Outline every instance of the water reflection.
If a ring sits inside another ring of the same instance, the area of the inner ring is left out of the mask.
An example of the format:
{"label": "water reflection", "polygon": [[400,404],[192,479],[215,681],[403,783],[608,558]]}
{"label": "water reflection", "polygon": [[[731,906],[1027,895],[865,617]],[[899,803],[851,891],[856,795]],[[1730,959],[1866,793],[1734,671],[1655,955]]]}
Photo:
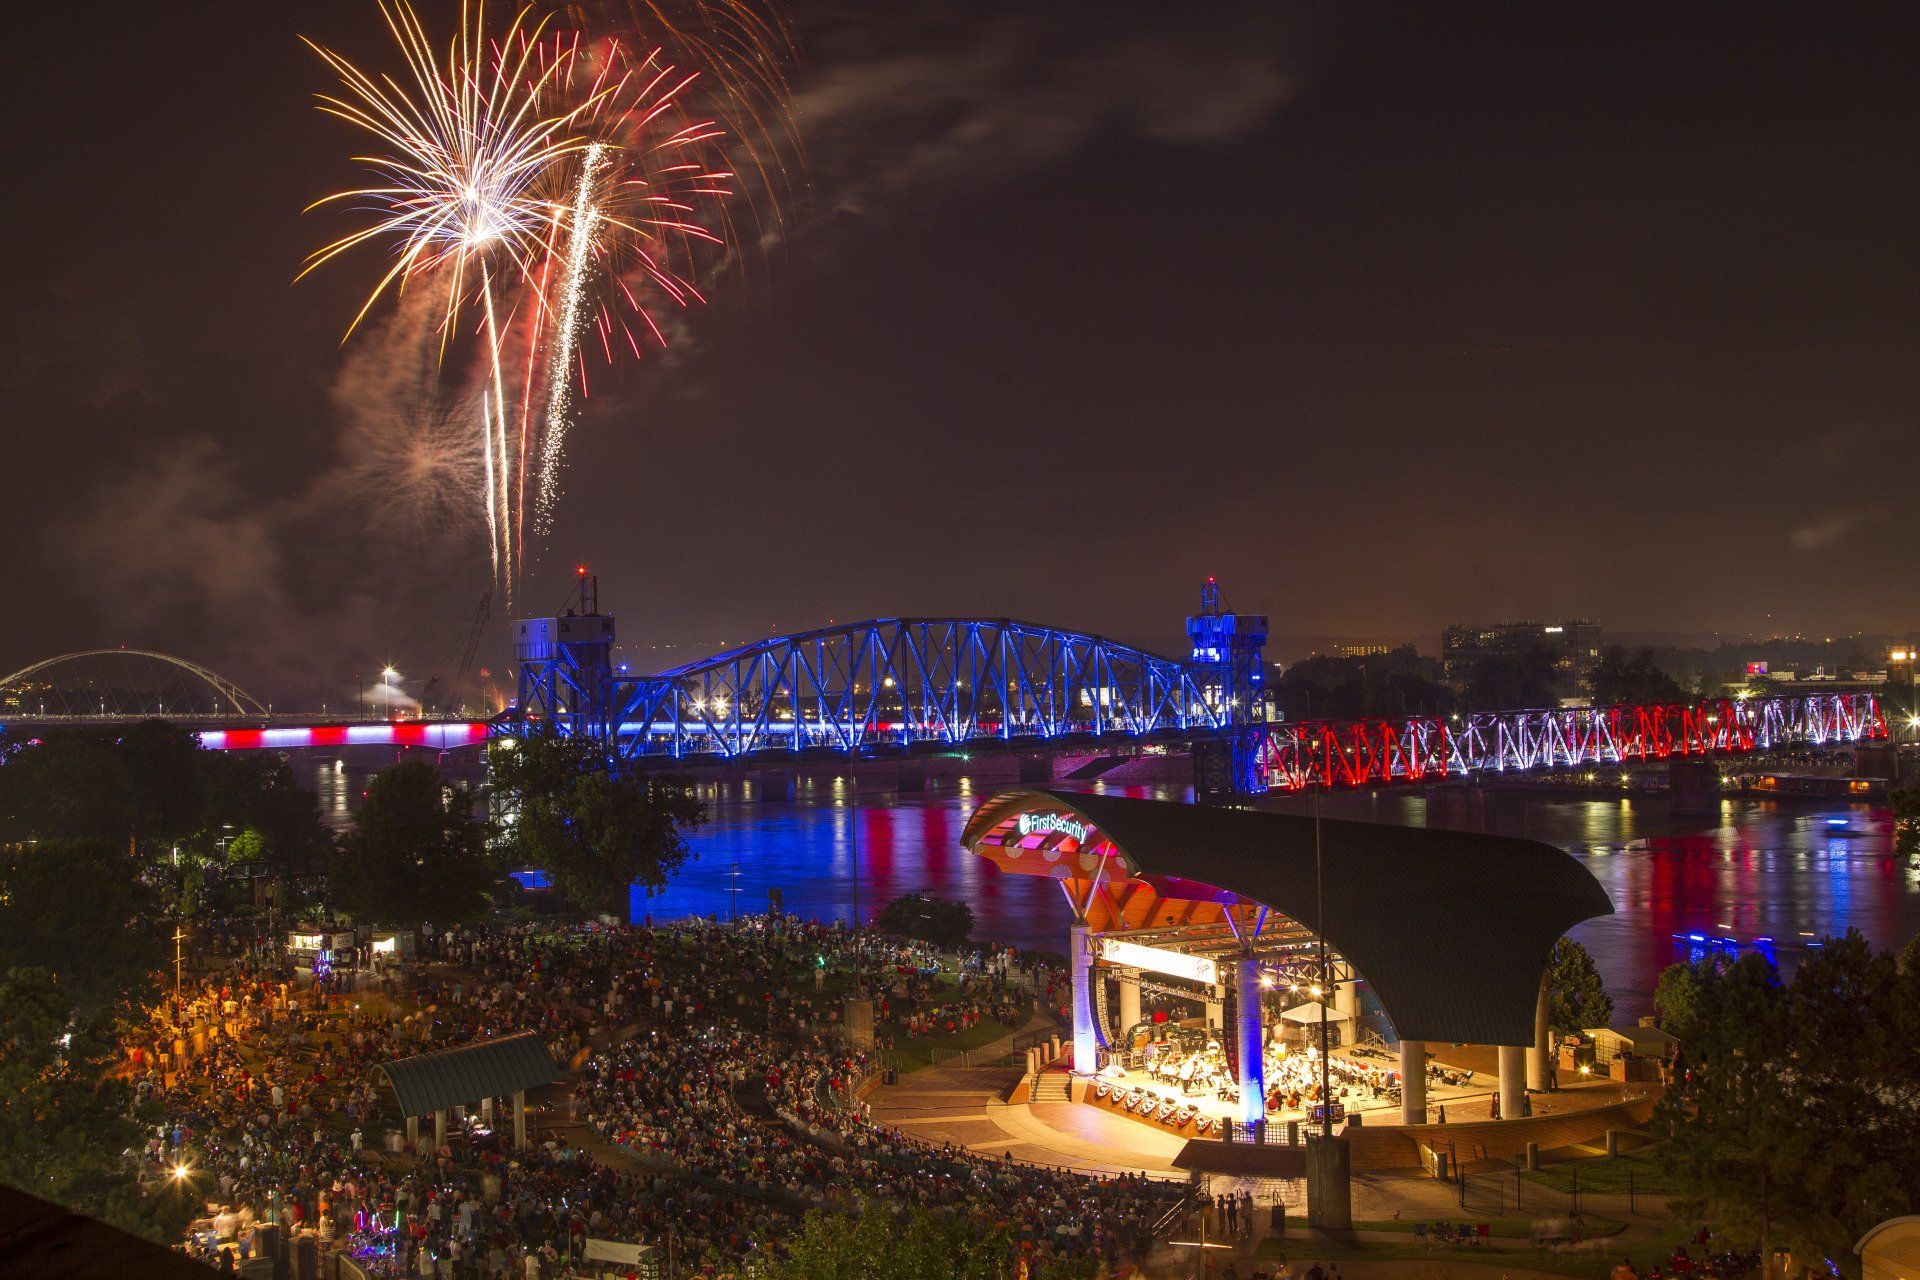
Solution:
{"label": "water reflection", "polygon": [[[1543,839],[1581,858],[1608,892],[1617,914],[1579,927],[1573,934],[1593,952],[1624,1020],[1651,1011],[1651,990],[1662,967],[1696,949],[1769,939],[1779,962],[1789,970],[1817,938],[1857,927],[1877,948],[1897,948],[1920,931],[1920,876],[1893,857],[1890,813],[1860,805],[1823,808],[1747,800],[1726,801],[1717,819],[1672,817],[1663,801],[1623,798],[1568,801],[1492,794],[1479,820],[1489,832]],[[969,902],[974,908],[980,938],[1057,952],[1070,922],[1063,897],[1052,881],[1003,873],[958,847],[966,816],[997,787],[960,780],[922,797],[859,791],[845,778],[817,783],[802,778],[794,801],[766,802],[723,790],[708,797],[712,820],[689,840],[697,856],[660,897],[633,899],[634,918],[764,911],[770,889],[780,889],[786,910],[812,919],[853,918],[857,860],[861,919],[902,893],[921,891]],[[1330,796],[1324,810],[1330,816],[1424,826],[1427,802],[1414,793],[1385,791]],[[344,826],[373,770],[327,760],[309,774],[329,823]],[[1181,787],[1113,787],[1111,793],[1162,799],[1190,799]]]}
{"label": "water reflection", "polygon": [[[1891,814],[1861,805],[1823,808],[1749,800],[1726,800],[1717,819],[1675,817],[1661,800],[1566,801],[1494,796],[1489,800],[1485,829],[1547,841],[1580,857],[1608,892],[1617,914],[1579,927],[1572,934],[1592,951],[1624,1018],[1650,1012],[1653,984],[1664,965],[1715,944],[1726,950],[1735,940],[1750,950],[1758,939],[1769,939],[1775,959],[1789,971],[1814,940],[1854,927],[1880,948],[1896,948],[1920,930],[1920,879],[1892,856]],[[1407,823],[1424,821],[1424,802],[1415,796],[1380,794],[1340,798],[1339,815]],[[1684,937],[1693,933],[1719,942],[1695,944]]]}

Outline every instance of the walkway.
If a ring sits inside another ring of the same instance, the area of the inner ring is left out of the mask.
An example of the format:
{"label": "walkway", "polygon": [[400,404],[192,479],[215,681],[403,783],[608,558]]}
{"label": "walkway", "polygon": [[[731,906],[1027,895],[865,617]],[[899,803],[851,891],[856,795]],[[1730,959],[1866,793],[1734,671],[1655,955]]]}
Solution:
{"label": "walkway", "polygon": [[1139,1172],[1162,1178],[1185,1178],[1172,1164],[1185,1140],[1092,1107],[1068,1103],[1010,1104],[1000,1101],[1022,1077],[1018,1067],[978,1068],[935,1067],[922,1070],[875,1091],[868,1099],[875,1124],[898,1128],[915,1139],[935,1144],[950,1142],[981,1154],[1008,1157],[1021,1162],[1103,1176]]}

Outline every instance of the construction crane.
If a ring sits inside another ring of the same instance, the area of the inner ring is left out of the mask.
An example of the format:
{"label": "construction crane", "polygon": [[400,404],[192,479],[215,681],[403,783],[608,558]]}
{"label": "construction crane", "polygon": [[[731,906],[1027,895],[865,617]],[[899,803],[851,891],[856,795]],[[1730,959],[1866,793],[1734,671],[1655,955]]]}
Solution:
{"label": "construction crane", "polygon": [[[472,615],[458,662],[446,687],[457,697],[459,689],[472,667],[474,657],[490,616],[492,589],[488,588],[482,594]],[[435,687],[442,685],[441,676],[435,675],[428,683],[422,699],[423,703],[431,703]],[[443,705],[436,708],[441,711],[448,709]]]}

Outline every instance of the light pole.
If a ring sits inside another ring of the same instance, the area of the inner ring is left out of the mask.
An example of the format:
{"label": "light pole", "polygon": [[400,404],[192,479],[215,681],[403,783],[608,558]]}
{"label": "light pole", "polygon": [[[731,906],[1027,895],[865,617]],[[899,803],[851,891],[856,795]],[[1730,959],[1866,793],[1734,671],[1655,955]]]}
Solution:
{"label": "light pole", "polygon": [[857,803],[857,773],[850,767],[848,798],[849,845],[853,876],[853,926],[852,935],[853,957],[853,991],[856,999],[864,995],[860,963],[861,892]]}
{"label": "light pole", "polygon": [[175,948],[175,1004],[176,1022],[182,1015],[182,971],[184,928],[177,924],[173,937]]}
{"label": "light pole", "polygon": [[1332,1137],[1328,1010],[1327,1001],[1332,994],[1324,922],[1324,883],[1322,851],[1321,788],[1314,791],[1314,832],[1317,952],[1320,984],[1319,1039],[1321,1078],[1322,1135],[1326,1140]]}

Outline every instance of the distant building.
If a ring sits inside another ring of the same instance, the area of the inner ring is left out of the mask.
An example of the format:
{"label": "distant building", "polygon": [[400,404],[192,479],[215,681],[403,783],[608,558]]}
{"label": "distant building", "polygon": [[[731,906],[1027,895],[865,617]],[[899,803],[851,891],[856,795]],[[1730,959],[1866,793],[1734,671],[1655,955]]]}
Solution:
{"label": "distant building", "polygon": [[1444,679],[1457,687],[1467,684],[1477,664],[1492,657],[1519,657],[1532,649],[1546,649],[1553,657],[1559,695],[1564,701],[1585,697],[1587,678],[1600,659],[1601,631],[1596,623],[1575,620],[1557,624],[1522,622],[1449,626],[1442,632],[1442,655]]}
{"label": "distant building", "polygon": [[1342,658],[1361,658],[1385,655],[1391,651],[1391,647],[1383,643],[1352,643],[1335,645],[1335,655]]}

